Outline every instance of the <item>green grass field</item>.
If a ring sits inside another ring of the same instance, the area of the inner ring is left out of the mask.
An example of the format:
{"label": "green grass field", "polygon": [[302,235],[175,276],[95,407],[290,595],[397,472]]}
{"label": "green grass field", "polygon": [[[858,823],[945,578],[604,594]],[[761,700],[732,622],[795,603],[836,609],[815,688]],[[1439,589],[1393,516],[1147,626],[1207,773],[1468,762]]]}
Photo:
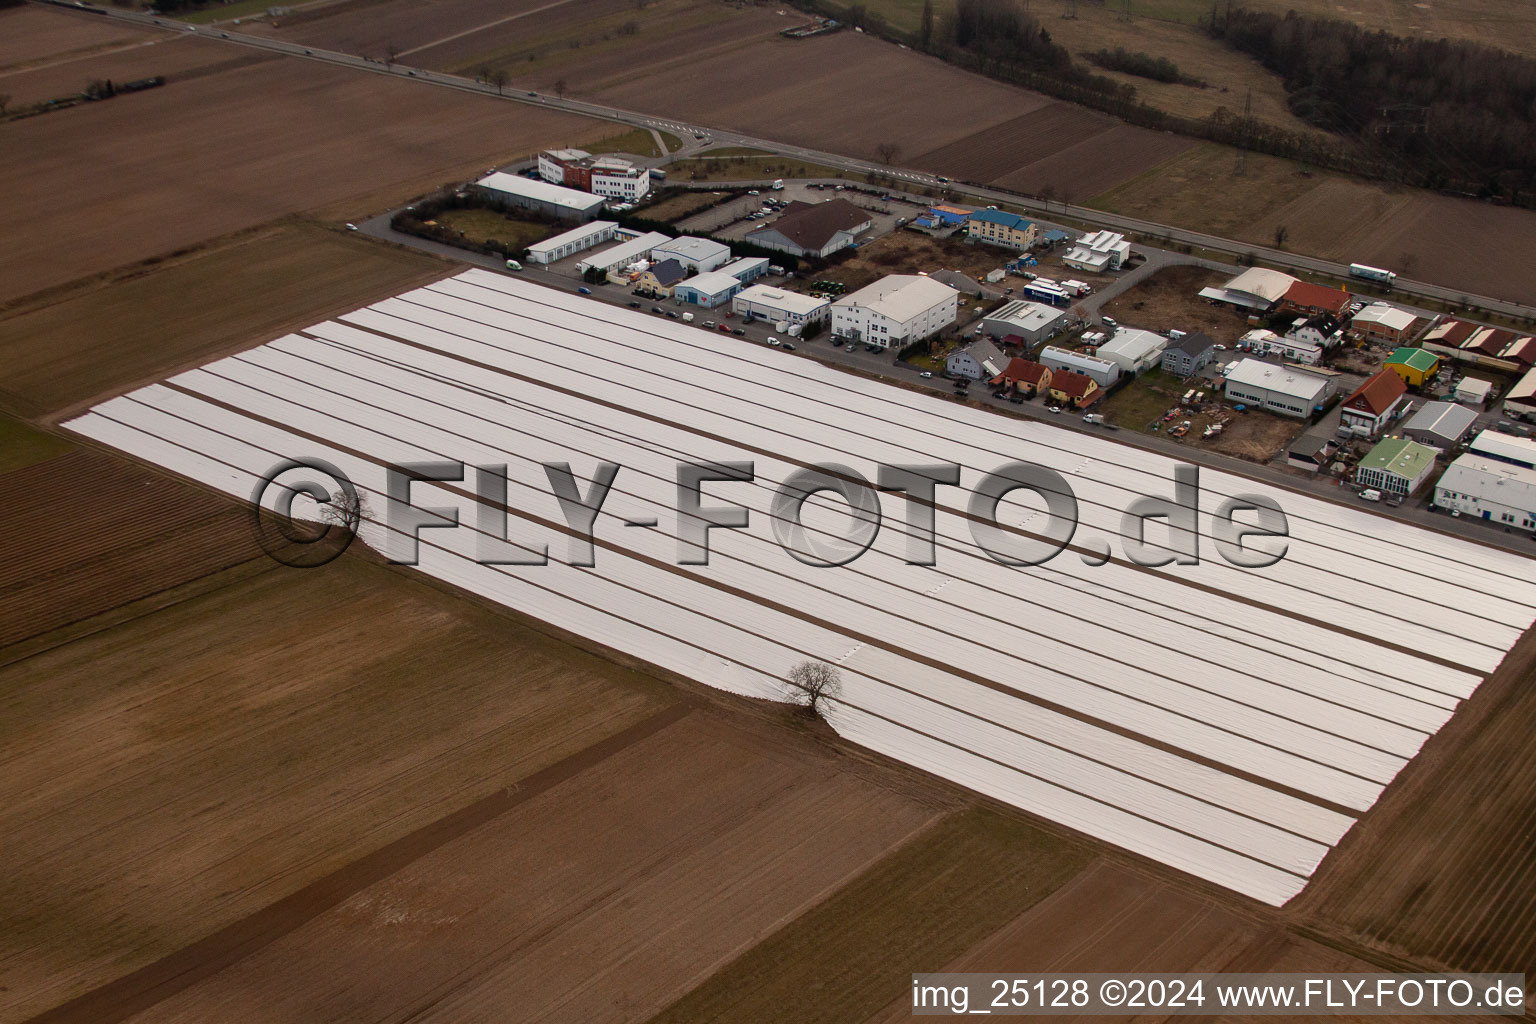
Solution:
{"label": "green grass field", "polygon": [[1047,833],[1016,816],[980,806],[954,813],[881,860],[835,894],[761,942],[654,1018],[650,1024],[779,1024],[819,1024],[863,1020],[903,994],[914,971],[936,971],[978,941],[1059,887],[1084,867],[1089,856],[1083,846]]}

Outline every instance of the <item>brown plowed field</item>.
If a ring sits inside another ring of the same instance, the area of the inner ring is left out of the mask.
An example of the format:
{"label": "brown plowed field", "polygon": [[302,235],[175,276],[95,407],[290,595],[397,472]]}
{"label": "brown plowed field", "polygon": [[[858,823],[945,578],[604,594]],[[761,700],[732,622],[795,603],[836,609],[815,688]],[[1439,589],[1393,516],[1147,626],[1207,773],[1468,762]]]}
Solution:
{"label": "brown plowed field", "polygon": [[0,164],[0,217],[7,225],[7,243],[0,251],[0,302],[296,212],[321,208],[339,219],[352,219],[554,143],[592,141],[612,132],[603,122],[286,57],[114,99],[0,125],[0,148],[10,157]]}
{"label": "brown plowed field", "polygon": [[[656,713],[672,700],[652,681],[536,633],[502,615],[419,583],[402,572],[348,557],[319,570],[272,569],[0,668],[0,832],[6,835],[7,869],[0,883],[0,1021],[13,1024],[177,952],[422,829],[567,759]],[[570,844],[544,848],[513,830],[500,853],[541,863],[551,886],[564,885],[588,904],[600,898],[603,879],[574,870],[580,857],[612,856],[621,832],[573,831],[559,800],[548,816],[549,837]],[[419,936],[433,921],[392,915],[379,903],[351,948],[354,994],[382,984],[387,972],[363,950],[372,941]],[[538,915],[547,893],[491,868],[478,853],[433,881],[437,896],[461,893],[477,870],[485,886]],[[270,974],[219,1019],[258,1020],[279,993],[305,994],[281,974]],[[83,1017],[99,1023],[130,1004],[120,997]],[[900,804],[863,791],[859,797],[901,819]],[[645,789],[644,775],[606,782]],[[315,1012],[292,1019],[337,1020],[344,1014]],[[675,835],[663,820],[654,829],[658,843]]]}
{"label": "brown plowed field", "polygon": [[913,166],[969,181],[990,182],[1019,167],[1023,163],[1043,159],[1113,127],[1118,123],[1111,118],[1068,103],[1054,102],[912,159]]}
{"label": "brown plowed field", "polygon": [[1170,159],[1194,145],[1191,139],[1121,124],[1092,136],[1048,157],[1028,162],[991,183],[1037,196],[1048,186],[1053,186],[1058,197],[1070,197],[1075,203],[1132,179],[1150,168]]}
{"label": "brown plowed field", "polygon": [[0,647],[194,580],[260,554],[246,513],[227,500],[94,450],[79,450],[0,476]]}
{"label": "brown plowed field", "polygon": [[[938,811],[843,770],[814,745],[771,743],[701,708],[616,751],[317,914],[309,922],[131,1018],[136,1022],[225,1020],[231,1013],[249,1021],[489,1020],[615,1022],[642,1020],[787,920],[813,905],[931,819]],[[517,688],[518,700],[534,699],[525,686]],[[495,709],[494,697],[475,719]]]}
{"label": "brown plowed field", "polygon": [[1393,951],[1465,969],[1536,973],[1536,781],[1536,759],[1531,756],[1532,723],[1536,721],[1536,689],[1530,684],[1536,640],[1530,633],[1416,759],[1384,797],[1325,862],[1297,907],[1322,922],[1352,930],[1362,941]]}
{"label": "brown plowed field", "polygon": [[240,66],[281,59],[273,55],[217,43],[192,36],[172,36],[156,33],[143,42],[77,58],[46,61],[25,70],[0,74],[0,88],[11,95],[11,103],[17,106],[65,97],[82,92],[93,79],[107,79],[118,82],[159,75],[166,76],[169,82],[180,85],[238,61]]}
{"label": "brown plowed field", "polygon": [[[21,4],[0,10],[0,72],[107,48],[143,42],[156,38],[159,34],[103,18],[71,15],[38,5]],[[0,83],[7,80],[0,75]],[[7,83],[4,91],[11,91]]]}
{"label": "brown plowed field", "polygon": [[301,223],[244,234],[152,269],[69,289],[34,307],[24,307],[0,320],[0,402],[30,416],[51,416],[203,362],[227,350],[242,349],[444,275],[453,268],[433,257]]}

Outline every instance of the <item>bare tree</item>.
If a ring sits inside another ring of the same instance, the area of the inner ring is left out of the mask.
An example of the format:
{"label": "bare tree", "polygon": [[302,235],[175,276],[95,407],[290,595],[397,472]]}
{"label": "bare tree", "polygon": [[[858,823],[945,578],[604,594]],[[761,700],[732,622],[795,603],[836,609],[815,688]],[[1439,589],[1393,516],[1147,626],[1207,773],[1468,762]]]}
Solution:
{"label": "bare tree", "polygon": [[841,694],[840,672],[836,667],[825,662],[808,660],[795,665],[787,676],[791,699],[813,715],[825,718],[825,702],[837,699]]}
{"label": "bare tree", "polygon": [[566,89],[567,82],[563,77],[556,80],[554,84],[554,90],[558,98],[563,99]]}
{"label": "bare tree", "polygon": [[1050,183],[1043,185],[1040,191],[1040,196],[1047,210],[1049,210],[1052,200],[1055,198],[1057,190],[1055,185]]}
{"label": "bare tree", "polygon": [[888,166],[892,164],[899,155],[901,151],[900,146],[896,143],[888,141],[878,144],[875,148],[876,152],[882,163]]}
{"label": "bare tree", "polygon": [[12,98],[10,94],[6,94],[0,93],[0,116],[5,113]]}
{"label": "bare tree", "polygon": [[392,42],[385,43],[384,52],[385,63],[387,67],[392,67],[400,55],[400,48],[396,43]]}
{"label": "bare tree", "polygon": [[502,68],[496,68],[490,73],[489,81],[497,88],[499,96],[502,92],[509,79],[509,76],[506,70]]}
{"label": "bare tree", "polygon": [[1274,231],[1274,242],[1275,248],[1280,249],[1284,248],[1289,236],[1288,227],[1284,225],[1278,225]]}
{"label": "bare tree", "polygon": [[370,517],[370,507],[365,493],[354,490],[349,490],[338,487],[331,495],[330,499],[320,507],[320,518],[328,526],[337,526],[355,535],[362,521]]}
{"label": "bare tree", "polygon": [[491,71],[488,65],[481,65],[476,70],[476,82],[489,82],[491,77]]}

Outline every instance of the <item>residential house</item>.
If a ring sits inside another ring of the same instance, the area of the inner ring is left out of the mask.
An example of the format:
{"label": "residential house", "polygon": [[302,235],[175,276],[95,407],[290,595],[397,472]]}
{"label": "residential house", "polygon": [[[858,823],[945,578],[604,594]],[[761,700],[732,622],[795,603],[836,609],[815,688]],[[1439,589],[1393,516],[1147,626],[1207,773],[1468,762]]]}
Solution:
{"label": "residential house", "polygon": [[1187,377],[1197,373],[1211,362],[1214,357],[1214,341],[1202,332],[1191,332],[1172,339],[1162,353],[1161,368],[1180,377]]}
{"label": "residential house", "polygon": [[1371,436],[1377,433],[1403,409],[1407,402],[1407,388],[1400,377],[1388,369],[1383,369],[1366,380],[1341,404],[1341,427],[1361,436]]}
{"label": "residential house", "polygon": [[639,275],[634,282],[636,293],[654,298],[671,298],[676,286],[688,276],[688,270],[677,259],[669,259],[653,264]]}
{"label": "residential house", "polygon": [[1065,370],[1053,371],[1047,388],[1050,398],[1058,404],[1080,409],[1090,405],[1097,401],[1104,393],[1095,380],[1087,375]]}
{"label": "residential house", "polygon": [[1052,370],[1043,364],[1035,361],[1017,357],[1010,360],[1003,372],[989,382],[994,387],[1009,388],[1026,397],[1030,397],[1048,390],[1053,376]]}
{"label": "residential house", "polygon": [[1340,320],[1344,317],[1353,298],[1348,291],[1298,280],[1289,286],[1280,299],[1277,308],[1279,312],[1293,312],[1308,317],[1325,314]]}
{"label": "residential house", "polygon": [[951,351],[946,360],[946,372],[950,377],[974,380],[991,380],[1002,372],[1008,361],[1001,351],[990,340],[978,339],[966,347]]}

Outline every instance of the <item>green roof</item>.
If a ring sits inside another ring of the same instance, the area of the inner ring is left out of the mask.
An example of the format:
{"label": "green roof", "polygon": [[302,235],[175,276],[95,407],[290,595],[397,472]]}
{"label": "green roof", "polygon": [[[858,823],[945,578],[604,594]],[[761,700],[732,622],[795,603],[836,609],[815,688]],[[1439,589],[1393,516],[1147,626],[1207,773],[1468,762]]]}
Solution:
{"label": "green roof", "polygon": [[1402,347],[1394,350],[1386,360],[1388,364],[1396,363],[1406,365],[1421,372],[1426,373],[1435,368],[1439,360],[1435,354],[1421,348]]}
{"label": "green roof", "polygon": [[1432,466],[1438,453],[1436,449],[1405,438],[1389,438],[1375,445],[1359,464],[1359,469],[1373,469],[1385,471],[1412,480]]}

